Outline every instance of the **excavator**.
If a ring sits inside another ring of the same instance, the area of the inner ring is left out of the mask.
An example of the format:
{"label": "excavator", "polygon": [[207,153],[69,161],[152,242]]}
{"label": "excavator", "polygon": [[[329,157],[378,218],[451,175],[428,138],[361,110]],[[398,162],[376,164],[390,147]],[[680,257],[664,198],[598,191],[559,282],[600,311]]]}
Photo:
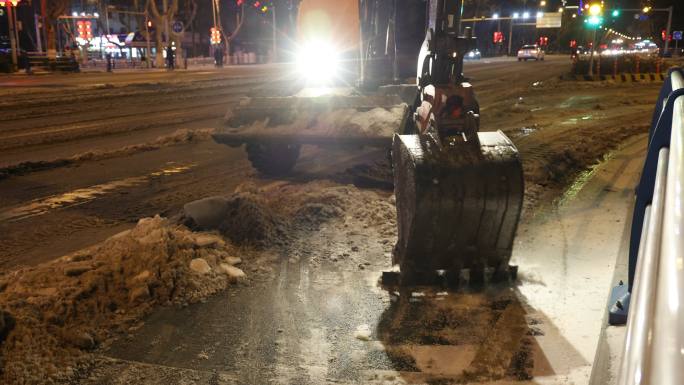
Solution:
{"label": "excavator", "polygon": [[[300,4],[294,62],[300,69],[301,90],[291,95],[247,98],[226,113],[226,128],[214,134],[214,141],[232,146],[245,145],[248,157],[255,169],[266,175],[286,175],[295,165],[302,145],[315,145],[324,148],[356,148],[363,146],[391,149],[397,212],[398,237],[391,260],[400,270],[383,274],[383,282],[405,286],[435,284],[438,280],[457,287],[464,276],[472,284],[507,279],[517,270],[509,264],[515,234],[522,207],[524,186],[521,160],[518,151],[510,139],[500,131],[479,131],[480,109],[472,86],[462,72],[464,56],[476,45],[470,29],[461,27],[463,0],[302,0]],[[401,81],[408,74],[415,74],[415,80],[407,84]],[[350,85],[350,76],[357,81]]]}

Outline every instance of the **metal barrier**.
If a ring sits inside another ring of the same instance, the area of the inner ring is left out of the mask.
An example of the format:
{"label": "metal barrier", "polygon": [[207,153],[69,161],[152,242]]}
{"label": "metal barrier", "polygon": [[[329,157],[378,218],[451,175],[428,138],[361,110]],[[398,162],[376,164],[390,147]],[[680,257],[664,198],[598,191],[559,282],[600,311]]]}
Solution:
{"label": "metal barrier", "polygon": [[618,380],[619,385],[655,384],[662,385],[684,384],[684,96],[684,73],[680,67],[670,70],[659,96],[652,121],[647,154],[637,192],[630,238],[628,285],[621,284],[612,291],[609,313],[609,324],[627,324],[624,349]]}

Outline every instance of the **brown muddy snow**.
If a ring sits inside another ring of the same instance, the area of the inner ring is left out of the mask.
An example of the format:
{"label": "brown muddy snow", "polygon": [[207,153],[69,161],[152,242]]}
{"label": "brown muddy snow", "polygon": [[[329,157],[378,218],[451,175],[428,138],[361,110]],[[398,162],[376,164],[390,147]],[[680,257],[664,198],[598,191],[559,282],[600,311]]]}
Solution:
{"label": "brown muddy snow", "polygon": [[525,315],[526,311],[512,292],[504,289],[481,293],[460,293],[456,294],[427,290],[409,298],[400,297],[396,303],[385,312],[378,327],[380,339],[385,346],[389,358],[400,368],[413,372],[420,372],[429,377],[456,382],[483,382],[505,379],[530,379],[534,364],[530,349],[529,333],[530,327]]}
{"label": "brown muddy snow", "polygon": [[261,189],[246,184],[231,196],[223,198],[227,208],[225,218],[216,229],[226,235],[225,239],[213,233],[192,232],[185,226],[160,217],[142,219],[133,229],[116,235],[93,247],[68,255],[50,263],[14,271],[0,277],[0,336],[7,335],[2,344],[2,382],[14,384],[44,384],[59,380],[66,380],[77,374],[89,360],[88,351],[108,344],[113,338],[139,327],[140,318],[159,305],[183,305],[199,301],[226,288],[232,282],[245,282],[248,276],[243,269],[264,261],[248,261],[256,251],[248,246],[276,248],[294,238],[294,233],[332,218],[343,218],[346,213],[375,226],[393,228],[393,208],[384,198],[381,205],[374,208],[363,205],[377,197],[376,193],[363,193],[351,186],[337,186],[329,182],[315,182],[306,185],[274,184]]}
{"label": "brown muddy snow", "polygon": [[98,245],[61,258],[51,263],[12,272],[1,277],[0,305],[11,317],[13,325],[2,345],[2,383],[15,384],[43,384],[72,375],[82,361],[83,352],[105,344],[118,333],[125,332],[136,325],[140,318],[156,306],[163,305],[194,303],[223,289],[240,274],[225,265],[236,261],[238,250],[214,235],[193,233],[184,227],[172,224],[166,219],[157,217],[142,219],[135,228],[112,237]]}
{"label": "brown muddy snow", "polygon": [[[408,109],[408,104],[400,103],[394,106],[365,109],[345,108],[323,110],[304,108],[297,110],[296,114],[290,110],[283,112],[276,110],[269,116],[248,122],[242,122],[239,110],[235,112],[236,118],[231,111],[227,114],[228,125],[237,125],[231,131],[243,133],[289,135],[294,134],[304,136],[310,135],[317,136],[347,137],[351,136],[368,137],[391,137],[399,129]],[[268,111],[268,105],[263,108]],[[245,105],[250,103],[246,100]]]}

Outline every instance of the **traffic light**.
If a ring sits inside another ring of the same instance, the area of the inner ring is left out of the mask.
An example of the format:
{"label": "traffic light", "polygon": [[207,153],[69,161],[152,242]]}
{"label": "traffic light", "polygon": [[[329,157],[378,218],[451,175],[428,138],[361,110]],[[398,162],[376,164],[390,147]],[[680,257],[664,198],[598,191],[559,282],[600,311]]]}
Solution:
{"label": "traffic light", "polygon": [[547,46],[548,44],[548,40],[549,40],[547,36],[542,36],[540,37],[539,38],[539,45],[542,46]]}
{"label": "traffic light", "polygon": [[83,39],[88,40],[92,39],[92,26],[91,21],[86,21],[80,20],[78,21],[77,22],[77,29],[78,37],[82,38]]}
{"label": "traffic light", "polygon": [[210,40],[211,44],[220,44],[221,42],[221,36],[220,32],[218,28],[212,27],[210,31],[211,31],[210,36]]}
{"label": "traffic light", "polygon": [[588,12],[590,16],[598,16],[602,14],[603,12],[603,7],[602,5],[598,3],[594,3],[589,6]]}
{"label": "traffic light", "polygon": [[618,17],[620,16],[620,10],[616,9],[614,10],[612,10],[611,14],[613,18]]}
{"label": "traffic light", "polygon": [[597,27],[603,24],[603,18],[598,16],[590,16],[584,20],[584,22],[593,27]]}
{"label": "traffic light", "polygon": [[604,21],[603,16],[603,5],[600,3],[593,3],[591,4],[587,3],[584,8],[585,13],[589,15],[585,17],[584,22],[591,27],[596,28],[602,25]]}
{"label": "traffic light", "polygon": [[503,33],[498,31],[497,31],[493,33],[493,43],[502,43],[503,41]]}
{"label": "traffic light", "polygon": [[262,14],[267,14],[270,8],[270,2],[266,1],[267,0],[261,1],[258,0],[253,2],[253,6],[256,10]]}

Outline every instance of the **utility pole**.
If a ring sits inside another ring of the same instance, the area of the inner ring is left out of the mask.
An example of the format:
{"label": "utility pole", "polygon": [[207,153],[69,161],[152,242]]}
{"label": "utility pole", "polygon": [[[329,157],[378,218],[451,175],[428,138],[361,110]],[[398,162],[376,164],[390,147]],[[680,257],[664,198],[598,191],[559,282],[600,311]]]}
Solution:
{"label": "utility pole", "polygon": [[40,23],[40,17],[38,14],[34,13],[34,21],[36,37],[36,49],[38,52],[42,52],[42,41]]}
{"label": "utility pole", "polygon": [[509,26],[508,43],[508,56],[512,55],[511,54],[513,37],[512,32],[513,34],[513,27],[514,19],[511,18],[509,22]]}
{"label": "utility pole", "polygon": [[110,34],[109,15],[109,8],[108,1],[105,0],[104,4],[105,12],[105,29],[106,27],[105,35],[109,35]]}
{"label": "utility pole", "polygon": [[13,4],[15,8],[13,10],[12,14],[14,26],[14,31],[17,51],[18,53],[21,49],[20,45],[19,30],[21,26],[21,25],[18,21],[17,17],[16,4]]}
{"label": "utility pole", "polygon": [[641,13],[662,12],[668,12],[668,19],[666,29],[666,34],[664,49],[662,54],[664,55],[669,49],[669,40],[671,32],[671,28],[673,11],[673,6],[666,8],[654,8],[646,7],[642,9],[629,9],[629,8],[621,10],[624,12],[637,12]]}
{"label": "utility pole", "polygon": [[673,13],[673,6],[671,6],[667,8],[668,14],[668,20],[666,30],[665,48],[664,49],[663,55],[667,53],[669,49],[669,45],[671,30],[672,19]]}
{"label": "utility pole", "polygon": [[47,0],[41,0],[40,11],[41,17],[42,35],[44,39],[43,44],[44,42],[45,52],[47,55],[47,27],[48,29],[47,22]]}
{"label": "utility pole", "polygon": [[217,28],[217,17],[216,13],[217,4],[216,0],[211,0],[212,4],[213,25],[214,28]]}
{"label": "utility pole", "polygon": [[593,34],[591,51],[589,67],[588,74],[590,77],[593,76],[593,72],[594,54],[595,51],[597,46],[596,41],[597,32],[597,28],[596,26],[593,30]]}
{"label": "utility pole", "polygon": [[273,4],[272,11],[272,18],[273,40],[273,62],[276,62],[278,54],[277,53],[277,42],[276,15],[276,8],[275,4]]}
{"label": "utility pole", "polygon": [[146,64],[148,69],[152,67],[151,58],[151,52],[152,54],[151,47],[150,39],[149,22],[149,16],[146,8],[144,13],[145,19],[145,27],[146,31],[145,35],[146,41],[146,47],[147,51],[146,56]]}
{"label": "utility pole", "polygon": [[12,8],[12,3],[8,1],[4,3],[7,9],[8,22],[9,26],[10,41],[10,45],[12,53],[11,58],[12,56],[12,70],[16,70],[18,62],[17,55],[17,45],[15,27],[14,18],[13,16],[14,12]]}

